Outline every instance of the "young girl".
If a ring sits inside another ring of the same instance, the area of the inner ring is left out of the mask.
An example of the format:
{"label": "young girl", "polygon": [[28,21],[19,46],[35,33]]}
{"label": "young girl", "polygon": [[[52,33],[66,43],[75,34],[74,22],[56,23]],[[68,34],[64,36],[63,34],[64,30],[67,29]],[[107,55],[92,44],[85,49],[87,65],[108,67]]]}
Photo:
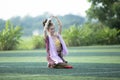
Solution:
{"label": "young girl", "polygon": [[[65,54],[66,56],[68,52],[67,49],[66,45],[63,40],[61,36],[62,29],[62,25],[59,19],[57,18],[59,17],[52,16],[49,18],[44,21],[43,20],[44,32],[44,36],[46,45],[47,55],[48,67],[51,68],[72,68],[72,66],[68,65],[64,58],[63,57]],[[59,27],[58,29],[60,30],[56,33],[55,34],[55,29],[54,25],[51,20],[53,19],[54,18],[57,20]]]}

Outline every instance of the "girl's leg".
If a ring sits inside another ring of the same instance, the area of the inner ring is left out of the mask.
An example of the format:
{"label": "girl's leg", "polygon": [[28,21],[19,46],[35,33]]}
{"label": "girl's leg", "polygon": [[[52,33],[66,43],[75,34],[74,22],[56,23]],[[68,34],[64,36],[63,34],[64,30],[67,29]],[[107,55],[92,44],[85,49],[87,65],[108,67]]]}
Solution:
{"label": "girl's leg", "polygon": [[65,61],[64,57],[63,59],[63,55],[60,51],[58,55],[63,61],[63,62],[67,63],[69,62]]}
{"label": "girl's leg", "polygon": [[48,64],[49,69],[50,68],[54,68],[55,66],[55,64]]}

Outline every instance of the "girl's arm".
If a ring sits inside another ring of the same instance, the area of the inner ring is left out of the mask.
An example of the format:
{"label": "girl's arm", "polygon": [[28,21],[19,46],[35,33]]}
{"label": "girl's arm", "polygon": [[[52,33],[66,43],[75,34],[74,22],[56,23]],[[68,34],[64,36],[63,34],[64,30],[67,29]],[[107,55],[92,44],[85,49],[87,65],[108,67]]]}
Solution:
{"label": "girl's arm", "polygon": [[55,17],[57,21],[59,26],[58,29],[59,29],[58,32],[60,35],[62,31],[62,24],[59,18],[57,17]]}
{"label": "girl's arm", "polygon": [[47,30],[49,22],[51,19],[52,18],[48,18],[46,24],[45,22],[44,31],[44,37],[46,40],[47,34]]}

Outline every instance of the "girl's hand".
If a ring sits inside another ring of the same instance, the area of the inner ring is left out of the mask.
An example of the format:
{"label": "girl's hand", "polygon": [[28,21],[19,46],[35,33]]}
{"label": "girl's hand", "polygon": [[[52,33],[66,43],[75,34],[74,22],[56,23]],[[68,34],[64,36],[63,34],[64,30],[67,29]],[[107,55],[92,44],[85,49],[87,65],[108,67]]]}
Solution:
{"label": "girl's hand", "polygon": [[55,18],[57,18],[57,16],[52,16]]}
{"label": "girl's hand", "polygon": [[57,16],[52,15],[49,17],[53,18],[57,18]]}
{"label": "girl's hand", "polygon": [[49,20],[51,20],[56,17],[52,15],[47,19]]}
{"label": "girl's hand", "polygon": [[50,17],[47,19],[48,21],[52,20],[52,17]]}

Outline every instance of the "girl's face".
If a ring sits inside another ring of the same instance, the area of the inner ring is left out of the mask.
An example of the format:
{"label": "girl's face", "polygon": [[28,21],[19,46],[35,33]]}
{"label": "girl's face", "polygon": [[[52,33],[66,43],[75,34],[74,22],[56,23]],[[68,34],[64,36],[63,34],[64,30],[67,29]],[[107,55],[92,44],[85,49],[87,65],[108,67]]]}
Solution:
{"label": "girl's face", "polygon": [[52,27],[51,25],[48,31],[51,35],[53,35],[55,31],[55,28],[53,24]]}

